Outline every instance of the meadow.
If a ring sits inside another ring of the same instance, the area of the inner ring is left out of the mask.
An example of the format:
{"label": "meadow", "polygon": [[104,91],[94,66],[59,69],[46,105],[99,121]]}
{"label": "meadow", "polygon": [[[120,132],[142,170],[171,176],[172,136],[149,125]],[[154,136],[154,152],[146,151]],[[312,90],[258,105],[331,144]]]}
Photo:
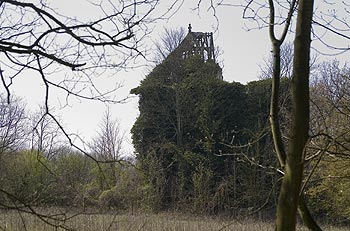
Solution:
{"label": "meadow", "polygon": [[[151,214],[147,213],[131,214],[105,213],[77,213],[68,215],[57,210],[51,213],[52,218],[55,217],[58,219],[67,219],[60,223],[57,220],[56,225],[60,224],[63,227],[54,226],[47,224],[34,215],[26,213],[20,213],[12,211],[1,211],[0,216],[0,230],[13,231],[53,231],[66,230],[89,231],[94,231],[98,230],[105,231],[111,230],[116,231],[230,231],[269,231],[274,229],[273,222],[266,222],[249,219],[231,220],[226,218],[202,216],[186,215],[179,213],[165,213]],[[340,228],[325,226],[324,230],[341,231],[349,230],[349,228]],[[308,230],[305,228],[299,227],[298,231]]]}

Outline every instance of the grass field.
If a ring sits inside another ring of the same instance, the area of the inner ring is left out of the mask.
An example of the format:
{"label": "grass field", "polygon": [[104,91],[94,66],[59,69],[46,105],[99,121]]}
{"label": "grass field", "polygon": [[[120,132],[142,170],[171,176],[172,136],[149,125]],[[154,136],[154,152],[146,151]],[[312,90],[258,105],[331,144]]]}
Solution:
{"label": "grass field", "polygon": [[[69,230],[86,231],[105,231],[109,230],[114,231],[230,231],[269,231],[274,229],[273,223],[269,223],[250,220],[231,221],[226,219],[202,216],[187,216],[177,213],[171,213],[149,214],[142,213],[137,215],[127,214],[76,214],[69,218],[60,211],[56,211],[55,214],[51,212],[52,217],[61,219],[66,218],[67,220],[60,224]],[[30,214],[26,214],[14,212],[8,212],[2,211],[0,214],[0,230],[13,231],[21,231],[25,230],[32,231],[51,231],[66,230],[63,228],[55,227],[45,223],[37,217]],[[350,230],[346,228],[325,227],[325,230],[340,231]],[[297,230],[307,230],[304,227]]]}

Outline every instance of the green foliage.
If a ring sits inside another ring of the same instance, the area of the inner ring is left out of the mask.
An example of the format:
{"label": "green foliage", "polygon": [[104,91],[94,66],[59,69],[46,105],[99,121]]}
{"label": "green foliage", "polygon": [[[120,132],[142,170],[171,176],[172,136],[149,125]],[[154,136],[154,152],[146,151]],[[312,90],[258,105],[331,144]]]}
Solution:
{"label": "green foliage", "polygon": [[109,189],[104,190],[99,194],[98,199],[98,203],[102,208],[106,208],[113,207],[121,210],[125,210],[132,209],[136,207],[140,207],[144,195],[144,191],[141,186],[142,186],[142,176],[138,170],[131,166],[125,165],[127,166],[118,166],[119,173],[113,186]]}
{"label": "green foliage", "polygon": [[50,187],[49,187],[52,176],[50,170],[51,167],[49,163],[42,153],[34,151],[22,151],[24,152],[14,153],[6,156],[3,161],[2,183],[2,189],[9,193],[6,200],[10,203],[14,202],[17,203],[33,203],[39,205],[45,203],[49,196]]}
{"label": "green foliage", "polygon": [[349,218],[350,214],[350,161],[348,160],[339,159],[333,156],[329,156],[324,159],[319,165],[317,173],[312,182],[306,193],[309,197],[310,204],[311,204],[314,212],[321,216],[330,217],[339,221],[346,220]]}
{"label": "green foliage", "polygon": [[[152,207],[156,210],[182,206],[191,202],[194,209],[200,212],[217,212],[228,208],[232,210],[238,205],[246,207],[247,201],[258,200],[253,206],[262,204],[269,193],[262,195],[258,193],[254,196],[248,196],[249,192],[258,192],[257,186],[268,192],[274,184],[274,176],[263,171],[258,168],[250,169],[247,159],[254,158],[258,163],[275,164],[271,143],[267,133],[270,92],[270,80],[252,82],[245,86],[239,83],[228,83],[216,77],[221,70],[219,66],[212,61],[204,62],[198,57],[194,56],[184,60],[177,60],[167,59],[159,65],[142,81],[140,86],[130,92],[139,95],[139,106],[140,114],[132,128],[133,142],[141,168],[145,172],[146,186],[149,198],[153,198]],[[262,140],[242,150],[236,147],[256,139]],[[228,197],[243,203],[233,202],[227,206],[223,204],[229,202]],[[253,180],[247,184],[246,178]],[[228,183],[228,179],[232,179],[234,183]],[[246,155],[239,155],[242,151]],[[262,134],[266,135],[261,139]]]}
{"label": "green foliage", "polygon": [[212,199],[213,201],[212,192],[214,184],[213,180],[214,174],[208,167],[203,164],[205,163],[199,163],[197,167],[196,166],[195,171],[192,176],[193,188],[193,206],[194,211],[200,212],[204,212],[212,211],[212,205],[213,207]]}
{"label": "green foliage", "polygon": [[51,184],[53,188],[51,195],[52,203],[66,206],[71,205],[79,206],[80,205],[85,205],[88,199],[86,185],[92,181],[93,177],[91,171],[93,163],[89,158],[79,153],[73,152],[69,149],[57,156],[53,161],[53,170],[55,174],[54,180]]}
{"label": "green foliage", "polygon": [[72,206],[77,207],[100,206],[103,208],[114,207],[120,209],[130,209],[135,207],[139,207],[143,199],[144,191],[142,187],[143,177],[137,169],[127,164],[112,163],[104,164],[95,162],[81,153],[75,152],[68,148],[61,148],[55,158],[47,159],[42,153],[34,151],[24,151],[4,156],[3,160],[0,164],[1,173],[0,182],[1,187],[0,198],[0,205],[5,206],[22,205],[27,204],[33,206]]}

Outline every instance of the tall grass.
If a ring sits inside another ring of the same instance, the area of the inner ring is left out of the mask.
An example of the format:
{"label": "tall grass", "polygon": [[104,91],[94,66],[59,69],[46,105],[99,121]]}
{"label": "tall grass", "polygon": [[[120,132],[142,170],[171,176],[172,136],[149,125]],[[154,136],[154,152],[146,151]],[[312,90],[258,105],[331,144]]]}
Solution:
{"label": "tall grass", "polygon": [[[110,213],[100,214],[76,214],[71,217],[64,217],[68,220],[60,224],[69,230],[86,231],[105,231],[109,230],[118,231],[227,231],[231,230],[238,231],[269,231],[275,229],[272,223],[250,220],[231,220],[216,217],[196,216],[190,216],[177,213],[171,213],[149,214],[144,213],[136,214],[114,214]],[[2,211],[0,214],[0,230],[13,231],[21,231],[25,230],[32,231],[52,231],[65,230],[62,228],[56,227],[45,223],[37,217],[33,215],[20,213],[11,211]],[[345,229],[331,227],[327,227],[327,230],[338,231],[344,231],[350,229]],[[300,231],[307,229],[299,228]],[[51,211],[51,215],[55,214]],[[58,217],[64,215],[56,215]]]}

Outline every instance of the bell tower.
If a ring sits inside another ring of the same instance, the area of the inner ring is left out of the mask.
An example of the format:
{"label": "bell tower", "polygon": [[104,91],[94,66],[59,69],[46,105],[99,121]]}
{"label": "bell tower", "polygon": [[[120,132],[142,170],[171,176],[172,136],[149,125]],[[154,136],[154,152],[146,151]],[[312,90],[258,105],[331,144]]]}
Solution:
{"label": "bell tower", "polygon": [[215,62],[215,58],[213,37],[213,33],[211,32],[194,32],[193,33],[191,24],[189,24],[188,29],[188,34],[184,40],[185,41],[182,42],[186,44],[181,44],[179,45],[184,47],[182,55],[183,59],[192,55],[199,55],[205,62],[211,60]]}

